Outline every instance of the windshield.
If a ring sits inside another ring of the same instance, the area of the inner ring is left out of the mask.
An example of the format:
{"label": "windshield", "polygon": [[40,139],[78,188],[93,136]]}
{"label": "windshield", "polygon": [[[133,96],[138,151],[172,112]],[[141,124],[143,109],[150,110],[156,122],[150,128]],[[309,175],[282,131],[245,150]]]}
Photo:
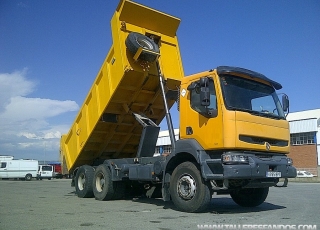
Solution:
{"label": "windshield", "polygon": [[249,112],[249,113],[272,118],[279,119],[285,119],[281,104],[273,87],[266,85],[262,83],[239,77],[231,75],[221,75],[220,77],[221,85],[223,92],[224,99],[227,109],[232,110],[236,110]]}
{"label": "windshield", "polygon": [[52,171],[52,166],[42,166],[42,171]]}

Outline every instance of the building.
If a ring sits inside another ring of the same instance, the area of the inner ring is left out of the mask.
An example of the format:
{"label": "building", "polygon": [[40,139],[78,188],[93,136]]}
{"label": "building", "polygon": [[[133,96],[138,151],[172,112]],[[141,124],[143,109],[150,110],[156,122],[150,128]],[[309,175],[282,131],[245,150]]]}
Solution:
{"label": "building", "polygon": [[303,170],[310,171],[313,175],[318,175],[318,168],[320,164],[320,109],[316,109],[312,110],[290,113],[287,117],[290,125],[290,143],[291,145],[289,157],[293,158],[294,166],[299,170]]}
{"label": "building", "polygon": [[[172,148],[171,146],[171,142],[169,132],[170,131],[166,130],[164,131],[160,131],[159,133],[158,140],[157,140],[155,152],[155,156],[164,154],[169,153],[171,153]],[[179,138],[179,129],[174,129],[175,137],[176,140],[180,139]]]}
{"label": "building", "polygon": [[[320,165],[320,109],[313,109],[315,110],[310,110],[298,112],[295,112],[288,114],[287,119],[289,121],[290,129],[290,142],[291,146],[289,155],[288,156],[293,159],[294,165],[298,170],[302,170],[309,171],[313,174],[317,176],[318,174],[318,169]],[[168,130],[164,131],[160,131],[156,146],[155,155],[159,155],[171,152],[171,143]],[[175,135],[177,141],[179,137],[179,130],[175,128]]]}

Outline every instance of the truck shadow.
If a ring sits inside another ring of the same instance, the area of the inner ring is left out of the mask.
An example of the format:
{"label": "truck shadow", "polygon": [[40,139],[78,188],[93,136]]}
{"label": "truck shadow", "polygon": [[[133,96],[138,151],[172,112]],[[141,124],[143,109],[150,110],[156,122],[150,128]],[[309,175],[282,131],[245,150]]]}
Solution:
{"label": "truck shadow", "polygon": [[[220,214],[224,214],[247,213],[253,213],[267,211],[282,209],[287,208],[284,206],[276,205],[271,203],[265,202],[262,204],[256,207],[242,207],[236,204],[232,199],[233,198],[224,197],[216,198],[216,197],[211,200],[211,204],[210,205],[204,213]],[[163,201],[162,199],[146,198],[135,198],[131,200],[134,202],[142,203],[151,204],[164,207],[162,208],[165,209],[171,209],[177,211],[179,211],[175,206],[172,201],[168,202]]]}
{"label": "truck shadow", "polygon": [[251,213],[267,211],[282,209],[286,208],[286,207],[266,202],[256,207],[242,207],[238,205],[233,201],[231,197],[221,197],[219,198],[213,198],[211,202],[211,204],[207,210],[207,212],[209,212],[217,214],[226,214],[243,213],[247,213],[251,212]]}

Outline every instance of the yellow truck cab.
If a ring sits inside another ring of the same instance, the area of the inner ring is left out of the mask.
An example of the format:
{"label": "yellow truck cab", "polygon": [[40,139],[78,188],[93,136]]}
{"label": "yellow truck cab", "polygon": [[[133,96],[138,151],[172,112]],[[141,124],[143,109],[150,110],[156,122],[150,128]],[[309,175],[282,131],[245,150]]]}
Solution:
{"label": "yellow truck cab", "polygon": [[[180,135],[182,139],[189,138],[195,138],[203,148],[207,150],[217,150],[221,149],[238,150],[249,150],[285,153],[289,153],[289,126],[280,102],[276,93],[276,89],[282,88],[281,84],[272,81],[261,74],[241,68],[221,66],[216,69],[187,77],[182,80],[180,92]],[[206,98],[201,98],[203,93],[207,90]],[[199,85],[205,80],[205,85]]]}
{"label": "yellow truck cab", "polygon": [[[214,189],[218,191],[224,188],[232,189],[231,194],[238,204],[245,206],[250,206],[257,203],[252,199],[250,203],[247,199],[236,199],[237,193],[241,193],[242,188],[253,188],[257,191],[266,191],[268,186],[276,186],[280,178],[296,177],[296,171],[292,164],[292,160],[285,155],[289,152],[289,126],[282,107],[275,90],[283,88],[280,84],[269,79],[263,75],[243,68],[220,66],[215,69],[184,78],[181,83],[180,94],[180,140],[176,142],[175,152],[173,158],[182,159],[190,154],[190,158],[196,158],[201,170],[202,176],[205,180],[211,180]],[[288,99],[284,95],[282,104],[288,109]],[[288,182],[285,178],[285,187]]]}
{"label": "yellow truck cab", "polygon": [[[282,86],[263,75],[243,68],[223,66],[187,77],[184,76],[176,32],[180,23],[180,19],[127,0],[121,0],[111,21],[113,44],[69,132],[61,137],[61,158],[73,176],[72,183],[75,187],[78,198],[93,197],[98,200],[110,200],[123,198],[128,195],[135,196],[162,197],[164,201],[172,200],[178,210],[189,212],[200,212],[205,210],[210,203],[213,193],[229,193],[234,201],[241,206],[252,207],[257,206],[264,202],[271,186],[286,187],[289,179],[296,176],[296,170],[292,165],[292,160],[285,155],[289,152],[289,127],[284,111],[288,111],[289,101],[286,95],[279,101],[276,93]],[[160,122],[165,118],[167,122],[173,151],[167,156],[154,156]],[[176,141],[169,109],[177,101],[180,115],[180,139]],[[278,185],[280,177],[285,181],[282,185]]]}

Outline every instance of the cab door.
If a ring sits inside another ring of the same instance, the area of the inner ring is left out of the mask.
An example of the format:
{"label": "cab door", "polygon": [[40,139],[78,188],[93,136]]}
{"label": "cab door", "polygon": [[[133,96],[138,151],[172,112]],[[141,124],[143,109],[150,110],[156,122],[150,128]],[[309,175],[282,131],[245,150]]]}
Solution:
{"label": "cab door", "polygon": [[212,150],[221,148],[223,145],[222,112],[219,94],[220,91],[215,80],[214,75],[205,75],[196,77],[182,86],[180,104],[180,139],[188,138],[192,138],[198,141],[203,148],[207,150]]}
{"label": "cab door", "polygon": [[0,178],[8,178],[7,166],[7,162],[3,161],[1,162],[0,163]]}

